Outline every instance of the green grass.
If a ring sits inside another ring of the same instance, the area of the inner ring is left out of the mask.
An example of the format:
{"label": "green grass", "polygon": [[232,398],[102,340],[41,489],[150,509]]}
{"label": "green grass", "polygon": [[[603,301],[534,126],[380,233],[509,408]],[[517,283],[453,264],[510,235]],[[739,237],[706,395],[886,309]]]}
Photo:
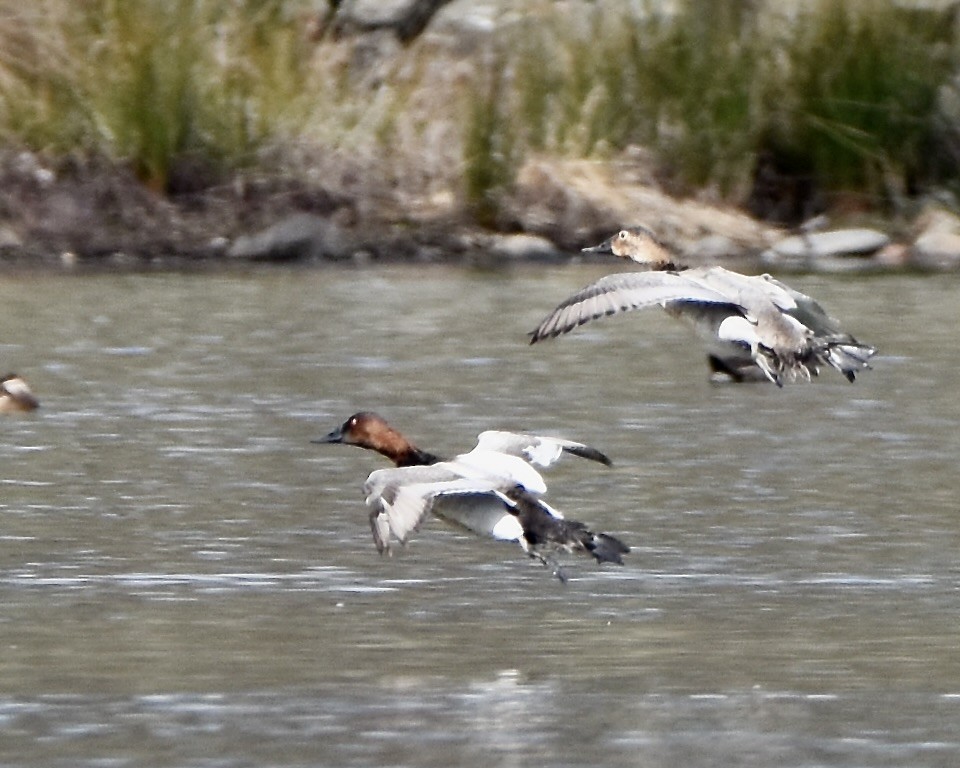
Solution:
{"label": "green grass", "polygon": [[[310,42],[297,15],[315,7],[305,0],[0,0],[0,140],[53,155],[96,154],[128,165],[152,188],[169,191],[181,165],[227,170],[258,162],[263,146],[331,148],[389,169],[402,181],[424,175],[404,170],[450,173],[478,220],[492,224],[525,154],[608,158],[636,144],[652,150],[660,177],[682,192],[706,188],[736,203],[748,196],[755,160],[762,152],[811,177],[826,191],[855,191],[878,203],[941,185],[960,187],[960,116],[941,107],[958,66],[957,22],[948,12],[910,9],[892,0],[825,0],[792,4],[746,0],[678,0],[674,3],[609,0],[565,5],[533,1],[492,43],[494,50],[471,56],[472,75],[443,79],[444,70],[463,65],[431,60],[439,48],[414,44],[404,50],[375,85],[351,67],[343,45]],[[460,146],[414,145],[441,134]],[[427,129],[436,122],[460,125],[460,131],[439,132]],[[461,164],[443,162],[459,154]]]}
{"label": "green grass", "polygon": [[738,12],[739,2],[716,0],[708,19],[698,3],[681,4],[677,15],[665,15],[654,2],[638,17],[623,3],[603,3],[584,18],[573,20],[531,21],[521,33],[516,63],[517,107],[515,118],[533,148],[576,155],[602,155],[635,144],[655,147],[667,171],[691,185],[716,184],[727,190],[743,176],[756,129],[754,112],[764,84],[755,78],[768,53],[756,39],[755,20]]}
{"label": "green grass", "polygon": [[927,152],[933,149],[938,93],[957,67],[955,24],[943,13],[909,11],[890,2],[866,0],[856,3],[822,0],[816,14],[802,18],[789,52],[790,62],[784,90],[793,95],[792,111],[782,121],[789,126],[784,137],[790,147],[805,151],[818,177],[830,188],[861,189],[882,193],[891,182],[905,190],[933,170],[926,162]]}
{"label": "green grass", "polygon": [[505,100],[503,69],[494,65],[490,74],[476,85],[469,101],[463,152],[464,158],[464,184],[467,204],[476,221],[485,226],[496,226],[500,207],[499,202],[502,194],[508,191],[514,179],[517,163],[514,153],[515,141],[509,122],[505,116]]}
{"label": "green grass", "polygon": [[0,76],[8,85],[0,99],[0,129],[7,138],[45,152],[65,154],[78,151],[102,154],[129,164],[148,185],[163,190],[178,161],[199,157],[209,166],[241,163],[290,116],[302,108],[305,69],[295,30],[283,20],[281,0],[235,3],[224,0],[32,0],[30,4],[5,2],[0,10],[6,22],[0,34]]}
{"label": "green grass", "polygon": [[890,0],[829,0],[793,8],[789,21],[782,5],[771,3],[774,14],[743,0],[713,0],[707,15],[702,2],[683,0],[667,14],[653,1],[639,15],[623,2],[601,3],[583,16],[532,20],[515,36],[515,105],[512,130],[526,138],[525,149],[600,157],[638,143],[653,149],[663,175],[682,188],[713,186],[726,196],[741,200],[748,190],[755,157],[765,150],[814,175],[826,190],[856,189],[883,200],[893,185],[906,191],[957,178],[957,165],[929,160],[937,155],[938,94],[958,66],[956,24],[946,12],[906,10]]}

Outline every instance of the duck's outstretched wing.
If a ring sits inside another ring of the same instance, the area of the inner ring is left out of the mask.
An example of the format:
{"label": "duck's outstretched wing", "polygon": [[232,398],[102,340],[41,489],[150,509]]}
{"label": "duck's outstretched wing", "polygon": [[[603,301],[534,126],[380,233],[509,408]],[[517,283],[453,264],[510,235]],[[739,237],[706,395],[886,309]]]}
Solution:
{"label": "duck's outstretched wing", "polygon": [[489,430],[479,434],[477,448],[494,451],[518,457],[538,466],[545,467],[552,465],[565,453],[596,461],[607,466],[612,466],[612,461],[602,452],[586,444],[561,438],[503,431]]}
{"label": "duck's outstretched wing", "polygon": [[792,306],[784,307],[784,312],[792,316],[809,328],[817,335],[834,335],[843,334],[839,321],[828,314],[818,302],[811,297],[790,287],[769,275],[765,274],[758,277],[771,290],[775,290],[790,297],[792,301]]}
{"label": "duck's outstretched wing", "polygon": [[567,520],[537,495],[517,485],[509,486],[495,480],[452,476],[451,469],[434,465],[377,470],[369,476],[365,487],[374,541],[380,554],[390,553],[392,539],[405,543],[430,513],[479,535],[505,541],[515,541],[529,554],[552,568],[558,578],[565,579],[562,570],[550,553],[559,549],[590,554],[599,562],[622,563],[622,555],[630,551],[628,546],[614,536],[593,532],[580,522]]}
{"label": "duck's outstretched wing", "polygon": [[582,289],[562,302],[530,334],[531,344],[566,333],[587,322],[605,316],[655,306],[690,304],[724,305],[727,312],[736,311],[729,298],[711,287],[688,280],[683,273],[663,272],[640,272],[609,275]]}
{"label": "duck's outstretched wing", "polygon": [[780,312],[789,312],[796,309],[796,294],[781,283],[770,279],[765,275],[761,276],[745,275],[719,266],[689,269],[681,273],[682,277],[692,284],[696,284],[717,292],[727,300],[740,307],[748,314],[753,310],[762,311],[771,305]]}
{"label": "duck's outstretched wing", "polygon": [[371,473],[365,486],[374,541],[380,553],[389,552],[391,538],[404,544],[428,515],[434,515],[480,535],[502,540],[518,540],[523,531],[501,492],[501,488],[511,487],[508,481],[499,481],[495,478],[466,478],[457,476],[447,469],[435,465],[384,469]]}
{"label": "duck's outstretched wing", "polygon": [[493,488],[503,489],[519,486],[536,495],[545,494],[547,489],[545,480],[535,467],[522,456],[488,448],[479,445],[471,451],[434,466],[446,471],[459,478],[469,479],[488,484]]}

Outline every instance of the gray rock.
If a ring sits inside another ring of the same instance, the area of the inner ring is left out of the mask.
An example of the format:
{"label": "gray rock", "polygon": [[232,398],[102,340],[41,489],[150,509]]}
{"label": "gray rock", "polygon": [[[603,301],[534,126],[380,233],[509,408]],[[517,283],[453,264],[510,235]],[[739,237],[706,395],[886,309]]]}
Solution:
{"label": "gray rock", "polygon": [[292,215],[256,234],[239,236],[227,249],[227,255],[235,259],[255,261],[282,261],[315,260],[323,258],[340,259],[349,257],[349,247],[340,228],[328,219],[311,214],[301,213]]}
{"label": "gray rock", "polygon": [[452,0],[346,0],[338,5],[334,13],[333,22],[339,34],[365,34],[381,32],[390,32],[401,42],[408,43],[420,35],[430,24],[435,14]]}
{"label": "gray rock", "polygon": [[917,234],[907,254],[907,260],[910,265],[925,269],[955,269],[960,267],[960,218],[950,210],[946,210],[936,205],[931,205],[918,216],[914,226]]}
{"label": "gray rock", "polygon": [[550,239],[534,235],[516,234],[495,237],[489,248],[497,256],[512,260],[527,260],[550,259],[558,258],[562,254]]}
{"label": "gray rock", "polygon": [[23,241],[13,229],[7,226],[0,225],[0,249],[12,249],[21,248],[23,245]]}
{"label": "gray rock", "polygon": [[408,12],[414,0],[350,0],[341,7],[340,13],[347,16],[356,21],[368,25],[388,23]]}
{"label": "gray rock", "polygon": [[929,269],[955,269],[960,267],[960,233],[942,230],[932,230],[924,233],[917,238],[910,250],[910,263],[916,266]]}
{"label": "gray rock", "polygon": [[872,256],[890,244],[890,238],[885,234],[876,230],[863,228],[813,233],[788,237],[780,241],[761,255],[762,262],[769,265],[784,266],[804,266],[817,267],[819,262],[832,261],[849,257],[863,258]]}
{"label": "gray rock", "polygon": [[718,234],[712,234],[701,238],[690,244],[687,253],[688,257],[694,261],[708,263],[719,262],[731,256],[738,257],[743,255],[744,251],[743,246],[739,245],[729,237]]}
{"label": "gray rock", "polygon": [[923,234],[934,232],[947,232],[960,233],[960,217],[951,211],[932,205],[921,212],[914,225],[917,231]]}

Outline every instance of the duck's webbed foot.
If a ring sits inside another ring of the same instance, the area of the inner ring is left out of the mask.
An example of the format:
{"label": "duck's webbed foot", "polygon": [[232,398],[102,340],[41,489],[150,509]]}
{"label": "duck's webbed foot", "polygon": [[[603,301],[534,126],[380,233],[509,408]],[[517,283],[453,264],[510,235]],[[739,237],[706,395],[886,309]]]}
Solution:
{"label": "duck's webbed foot", "polygon": [[565,584],[568,582],[568,578],[563,568],[557,559],[552,556],[546,556],[534,549],[525,547],[527,553],[530,557],[539,561],[544,566],[550,569],[552,574],[562,583]]}

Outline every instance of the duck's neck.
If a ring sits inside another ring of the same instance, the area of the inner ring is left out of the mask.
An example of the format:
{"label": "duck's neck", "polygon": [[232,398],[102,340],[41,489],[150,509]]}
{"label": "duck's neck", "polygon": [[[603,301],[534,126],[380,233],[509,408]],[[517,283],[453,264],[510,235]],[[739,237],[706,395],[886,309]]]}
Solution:
{"label": "duck's neck", "polygon": [[680,272],[688,269],[688,266],[680,264],[671,260],[648,263],[648,265],[651,271],[676,272]]}
{"label": "duck's neck", "polygon": [[648,247],[643,254],[642,261],[648,264],[651,270],[656,271],[661,271],[678,272],[688,268],[674,260],[674,256],[666,245],[657,239],[650,239]]}
{"label": "duck's neck", "polygon": [[403,467],[434,464],[442,460],[438,457],[417,447],[402,434],[391,426],[379,418],[369,425],[364,425],[362,432],[349,442],[379,453],[387,458],[399,467]]}
{"label": "duck's neck", "polygon": [[427,465],[431,465],[443,461],[440,457],[420,449],[415,446],[409,444],[402,452],[391,455],[381,451],[385,455],[393,461],[394,461],[397,467],[401,467]]}

